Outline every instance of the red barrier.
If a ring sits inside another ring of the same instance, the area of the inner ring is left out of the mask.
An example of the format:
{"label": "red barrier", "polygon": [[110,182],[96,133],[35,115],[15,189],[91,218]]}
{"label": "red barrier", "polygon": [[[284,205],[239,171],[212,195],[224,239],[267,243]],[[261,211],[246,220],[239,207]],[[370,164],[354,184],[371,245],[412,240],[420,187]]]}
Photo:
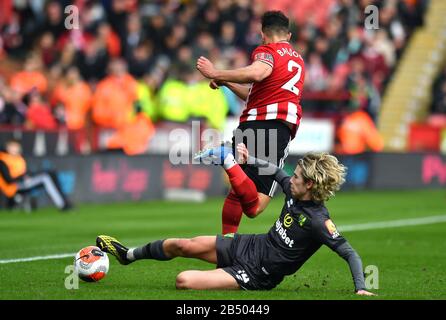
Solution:
{"label": "red barrier", "polygon": [[408,139],[408,151],[427,151],[438,152],[440,149],[441,132],[441,128],[437,127],[427,124],[421,124],[415,123],[410,125],[410,129]]}

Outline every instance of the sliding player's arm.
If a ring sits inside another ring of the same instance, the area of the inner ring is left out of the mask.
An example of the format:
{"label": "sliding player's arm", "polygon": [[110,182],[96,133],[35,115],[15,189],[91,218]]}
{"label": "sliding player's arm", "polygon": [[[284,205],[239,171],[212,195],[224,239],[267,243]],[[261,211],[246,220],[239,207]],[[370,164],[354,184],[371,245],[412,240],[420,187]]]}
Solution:
{"label": "sliding player's arm", "polygon": [[347,241],[337,247],[334,251],[348,263],[352,276],[355,287],[355,293],[359,295],[365,295],[370,296],[374,294],[365,290],[364,276],[361,258]]}
{"label": "sliding player's arm", "polygon": [[324,244],[326,245],[335,252],[348,263],[351,273],[355,289],[355,293],[359,295],[364,295],[371,296],[376,294],[366,291],[362,262],[360,257],[347,241],[338,231],[331,219],[315,219],[313,222],[313,227],[315,232],[315,236]]}

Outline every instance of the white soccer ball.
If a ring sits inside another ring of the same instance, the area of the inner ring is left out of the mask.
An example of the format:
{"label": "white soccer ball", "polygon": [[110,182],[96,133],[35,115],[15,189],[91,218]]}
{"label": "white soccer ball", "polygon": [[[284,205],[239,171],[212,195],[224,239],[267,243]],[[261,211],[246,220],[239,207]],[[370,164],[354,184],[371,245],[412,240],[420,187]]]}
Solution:
{"label": "white soccer ball", "polygon": [[105,277],[109,269],[109,260],[107,254],[95,246],[89,246],[82,249],[76,254],[75,259],[74,265],[76,273],[78,274],[79,278],[87,282],[93,282],[98,281]]}

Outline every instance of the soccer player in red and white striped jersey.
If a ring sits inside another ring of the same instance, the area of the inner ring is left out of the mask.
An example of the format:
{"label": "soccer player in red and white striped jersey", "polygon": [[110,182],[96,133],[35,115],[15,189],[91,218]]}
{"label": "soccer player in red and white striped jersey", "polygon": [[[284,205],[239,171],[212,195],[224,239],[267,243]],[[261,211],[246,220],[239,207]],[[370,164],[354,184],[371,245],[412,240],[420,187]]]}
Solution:
{"label": "soccer player in red and white striped jersey", "polygon": [[[259,145],[266,147],[267,160],[282,168],[287,155],[289,142],[293,139],[297,131],[302,115],[300,100],[304,83],[305,71],[304,61],[300,55],[290,44],[289,20],[281,11],[268,11],[262,17],[262,36],[263,44],[256,48],[251,55],[252,62],[249,66],[232,70],[217,70],[211,61],[204,57],[200,57],[197,61],[197,69],[207,78],[211,80],[210,84],[211,88],[216,89],[220,86],[226,86],[245,102],[246,106],[240,118],[239,132],[248,135],[248,131],[254,132],[255,142],[251,144],[245,136],[243,141],[237,141],[233,137],[233,146],[241,142],[246,144],[251,153],[257,157],[262,158],[257,149]],[[227,197],[224,204],[222,221],[224,234],[236,232],[243,212],[250,217],[255,217],[265,209],[274,193],[277,184],[271,176],[260,174],[259,168],[247,165],[233,167],[229,165],[224,167],[229,176],[233,188]]]}

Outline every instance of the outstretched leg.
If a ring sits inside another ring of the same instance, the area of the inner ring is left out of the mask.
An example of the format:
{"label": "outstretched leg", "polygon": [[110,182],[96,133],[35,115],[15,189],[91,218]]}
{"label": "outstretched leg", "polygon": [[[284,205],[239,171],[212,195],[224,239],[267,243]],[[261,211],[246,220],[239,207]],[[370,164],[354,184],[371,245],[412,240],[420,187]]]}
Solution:
{"label": "outstretched leg", "polygon": [[[129,249],[113,237],[102,235],[97,237],[96,242],[97,246],[102,250],[111,254],[116,257],[121,264],[128,264],[134,261],[144,259],[169,260],[178,257],[197,258],[215,264],[217,263],[216,242],[216,236],[201,236],[190,239],[174,239],[158,240],[137,248]],[[177,289],[194,289],[198,290],[209,289],[239,289],[239,286],[233,277],[222,269],[217,269],[213,270],[205,271],[192,270],[181,272],[176,279],[176,285]]]}
{"label": "outstretched leg", "polygon": [[168,239],[164,240],[162,246],[164,254],[171,259],[177,257],[195,258],[216,264],[217,263],[216,240],[216,236],[201,236],[190,239]]}
{"label": "outstretched leg", "polygon": [[145,259],[153,259],[163,261],[172,259],[178,257],[197,258],[215,264],[217,263],[216,244],[216,236],[201,236],[190,239],[174,239],[158,240],[133,249],[129,249],[116,239],[105,235],[97,236],[96,242],[97,246],[102,250],[111,254],[116,257],[121,264],[128,264],[136,260]]}
{"label": "outstretched leg", "polygon": [[226,289],[240,289],[240,287],[235,279],[230,274],[219,268],[219,269],[204,271],[200,271],[194,270],[184,271],[179,274],[176,279],[176,288],[179,289],[211,290]]}

